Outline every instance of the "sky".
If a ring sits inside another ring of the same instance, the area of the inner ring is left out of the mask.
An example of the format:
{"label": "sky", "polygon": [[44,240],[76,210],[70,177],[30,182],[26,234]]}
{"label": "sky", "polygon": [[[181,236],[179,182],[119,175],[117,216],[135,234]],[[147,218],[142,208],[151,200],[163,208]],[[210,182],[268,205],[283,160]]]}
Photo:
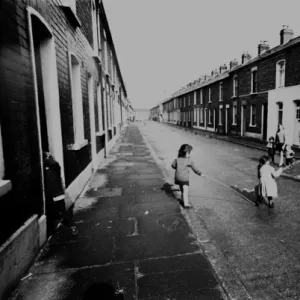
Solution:
{"label": "sky", "polygon": [[294,0],[206,0],[103,0],[103,2],[117,55],[123,79],[125,83],[128,97],[134,108],[151,108],[190,82],[198,79],[201,75],[210,74],[212,70],[223,64],[229,64],[235,57],[240,63],[242,53],[248,51],[253,57],[257,56],[257,47],[260,41],[267,41],[271,48],[280,44],[280,31],[283,25],[288,25],[294,32],[294,36],[300,36],[300,0]]}

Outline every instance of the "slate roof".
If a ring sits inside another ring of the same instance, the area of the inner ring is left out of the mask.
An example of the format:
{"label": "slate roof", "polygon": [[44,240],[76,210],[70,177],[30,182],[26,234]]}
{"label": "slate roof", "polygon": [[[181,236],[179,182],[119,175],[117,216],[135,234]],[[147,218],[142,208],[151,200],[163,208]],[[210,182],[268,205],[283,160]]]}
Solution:
{"label": "slate roof", "polygon": [[268,50],[243,64],[239,65],[235,67],[230,70],[226,71],[222,74],[220,74],[214,77],[204,81],[195,80],[196,84],[191,84],[180,90],[174,93],[170,96],[161,102],[159,103],[164,103],[179,96],[183,95],[200,88],[221,80],[228,77],[230,73],[249,65],[254,63],[262,59],[264,59],[270,56],[294,45],[300,42],[300,36],[299,36],[292,39],[288,42],[284,44],[280,45],[279,45]]}

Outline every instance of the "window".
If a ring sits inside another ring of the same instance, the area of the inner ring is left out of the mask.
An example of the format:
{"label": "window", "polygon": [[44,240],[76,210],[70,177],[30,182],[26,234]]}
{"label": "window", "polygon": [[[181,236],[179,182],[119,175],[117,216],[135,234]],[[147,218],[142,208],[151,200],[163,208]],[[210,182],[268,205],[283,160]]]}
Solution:
{"label": "window", "polygon": [[209,92],[208,90],[209,93],[208,98],[208,102],[211,103],[212,102],[211,99],[211,89],[209,86]]}
{"label": "window", "polygon": [[256,126],[256,105],[252,104],[250,107],[250,126]]}
{"label": "window", "polygon": [[212,116],[211,109],[209,109],[208,114],[208,120],[209,122],[207,123],[212,124]]}
{"label": "window", "polygon": [[296,118],[299,123],[300,121],[300,103],[298,102],[296,106]]}
{"label": "window", "polygon": [[219,125],[222,125],[222,112],[223,108],[221,105],[219,108]]}
{"label": "window", "polygon": [[219,101],[223,101],[223,82],[220,82],[219,85]]}
{"label": "window", "polygon": [[203,104],[203,89],[201,89],[200,92],[200,104]]}
{"label": "window", "polygon": [[257,93],[257,67],[253,67],[255,68],[252,68],[251,73],[251,93]]}
{"label": "window", "polygon": [[191,121],[191,111],[188,111],[188,121]]}
{"label": "window", "polygon": [[190,100],[191,96],[192,95],[187,95],[188,99],[188,106],[192,105],[191,104],[191,100],[190,102],[191,98]]}
{"label": "window", "polygon": [[233,78],[233,97],[237,97],[238,93],[238,78],[236,74]]}
{"label": "window", "polygon": [[202,107],[200,110],[200,123],[203,123],[204,117],[204,111]]}
{"label": "window", "polygon": [[70,56],[70,67],[71,75],[70,73],[71,83],[72,102],[73,112],[74,139],[75,149],[79,149],[83,141],[84,143],[84,131],[83,108],[82,96],[81,83],[81,77],[80,64],[76,57],[72,53]]}
{"label": "window", "polygon": [[235,103],[233,106],[233,115],[232,116],[233,120],[232,125],[236,125],[237,123],[237,106]]}
{"label": "window", "polygon": [[197,121],[197,112],[195,108],[193,116],[193,122],[196,123]]}
{"label": "window", "polygon": [[196,90],[194,93],[194,105],[196,105],[196,100],[197,102],[196,95]]}
{"label": "window", "polygon": [[285,60],[283,60],[278,62],[277,61],[276,68],[276,88],[284,87],[285,85]]}
{"label": "window", "polygon": [[186,97],[184,97],[184,107],[186,107]]}

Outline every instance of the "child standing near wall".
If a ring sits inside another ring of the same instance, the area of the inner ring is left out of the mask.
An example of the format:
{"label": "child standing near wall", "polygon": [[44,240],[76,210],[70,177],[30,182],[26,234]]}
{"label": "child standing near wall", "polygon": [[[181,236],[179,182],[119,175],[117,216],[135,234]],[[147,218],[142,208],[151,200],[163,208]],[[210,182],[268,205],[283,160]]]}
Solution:
{"label": "child standing near wall", "polygon": [[190,206],[188,198],[189,180],[189,169],[191,168],[196,174],[200,176],[202,175],[201,171],[197,168],[192,160],[191,161],[190,155],[193,148],[189,145],[187,144],[183,144],[180,148],[178,154],[178,158],[174,160],[172,164],[172,168],[176,170],[175,175],[175,184],[179,185],[181,193],[184,206],[184,208],[191,208],[191,204]]}
{"label": "child standing near wall", "polygon": [[273,136],[272,135],[269,139],[267,146],[268,151],[268,155],[271,157],[272,163],[272,164],[276,163],[274,162],[275,150],[275,140]]}
{"label": "child standing near wall", "polygon": [[292,168],[292,164],[295,152],[292,150],[291,145],[286,145],[285,150],[286,162],[286,166],[290,168],[291,166]]}
{"label": "child standing near wall", "polygon": [[61,168],[58,162],[54,159],[53,155],[49,152],[44,152],[43,154],[44,158],[45,176],[46,206],[46,210],[49,228],[50,232],[54,230],[54,220],[57,219],[62,218],[62,223],[70,228],[72,235],[78,235],[78,230],[73,220],[73,211],[72,207],[68,210],[66,209],[65,198],[65,194],[62,183],[61,174]]}

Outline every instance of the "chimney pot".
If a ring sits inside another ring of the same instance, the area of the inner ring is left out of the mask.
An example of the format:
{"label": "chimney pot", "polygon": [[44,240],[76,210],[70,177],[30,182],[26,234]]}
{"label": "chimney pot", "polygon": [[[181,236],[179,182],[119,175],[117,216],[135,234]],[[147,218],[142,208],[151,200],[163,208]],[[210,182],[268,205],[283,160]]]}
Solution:
{"label": "chimney pot", "polygon": [[227,66],[228,65],[225,64],[221,65],[219,69],[219,73],[222,74],[227,71]]}
{"label": "chimney pot", "polygon": [[290,41],[293,37],[294,33],[293,30],[288,27],[290,26],[284,25],[283,26],[283,27],[281,31],[280,32],[280,43],[281,45],[286,43]]}
{"label": "chimney pot", "polygon": [[260,55],[269,50],[270,48],[270,47],[267,43],[267,41],[261,41],[259,45],[258,46],[258,55]]}
{"label": "chimney pot", "polygon": [[230,70],[233,69],[233,68],[238,66],[238,62],[235,58],[234,60],[230,61]]}
{"label": "chimney pot", "polygon": [[244,52],[242,55],[242,64],[243,64],[251,60],[252,56],[247,52]]}

